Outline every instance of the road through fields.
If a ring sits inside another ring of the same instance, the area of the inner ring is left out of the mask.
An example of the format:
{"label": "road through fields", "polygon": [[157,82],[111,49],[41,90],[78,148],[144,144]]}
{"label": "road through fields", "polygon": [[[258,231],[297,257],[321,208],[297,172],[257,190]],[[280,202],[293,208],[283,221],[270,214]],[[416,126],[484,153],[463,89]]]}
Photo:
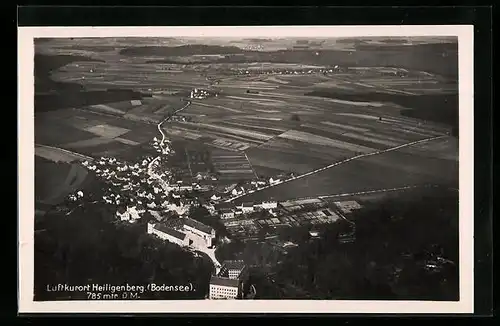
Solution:
{"label": "road through fields", "polygon": [[[255,190],[252,195],[259,191],[261,191],[270,188],[299,179],[309,176],[313,175],[326,170],[346,163],[352,161],[362,158],[370,156],[377,155],[397,150],[406,147],[414,145],[448,137],[448,135],[441,135],[407,143],[383,150],[378,151],[359,155],[331,164],[321,168],[316,169],[306,173],[292,177],[281,182],[275,183]],[[231,202],[237,199],[249,195],[246,193],[241,195],[240,195],[227,199],[226,202]]]}

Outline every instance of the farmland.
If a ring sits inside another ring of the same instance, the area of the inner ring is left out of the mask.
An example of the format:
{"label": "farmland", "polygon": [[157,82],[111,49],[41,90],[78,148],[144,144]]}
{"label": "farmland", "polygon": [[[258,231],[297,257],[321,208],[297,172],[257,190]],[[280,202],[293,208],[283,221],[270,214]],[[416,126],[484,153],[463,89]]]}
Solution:
{"label": "farmland", "polygon": [[[214,90],[219,96],[200,99],[191,99],[191,105],[183,111],[184,120],[180,119],[163,126],[166,136],[176,141],[179,166],[191,175],[208,170],[218,174],[220,182],[229,183],[292,172],[300,175],[360,155],[369,155],[300,179],[245,196],[241,200],[260,200],[268,196],[286,198],[323,195],[413,184],[442,183],[454,185],[458,183],[458,146],[456,137],[457,93],[456,66],[453,55],[457,43],[421,43],[405,48],[390,42],[378,51],[367,45],[342,43],[314,53],[304,49],[275,49],[268,52],[246,50],[234,42],[230,45],[210,44],[159,46],[153,42],[139,42],[137,47],[127,39],[112,39],[114,46],[84,39],[76,45],[62,39],[41,42],[37,44],[36,78],[48,87],[39,90],[41,95],[35,121],[35,139],[37,144],[50,146],[93,157],[104,155],[132,158],[150,152],[150,140],[158,134],[154,125],[184,104],[190,91],[195,88]],[[417,141],[441,136],[439,140],[421,143],[389,152],[383,151]],[[418,55],[433,52],[442,53],[448,59],[424,60]],[[393,58],[393,65],[383,65],[388,59],[376,61],[385,56]],[[403,60],[406,51],[411,51],[411,58]],[[197,161],[198,153],[205,153],[206,157]],[[58,93],[47,92],[50,87],[58,89]],[[39,156],[51,157],[39,149]]]}

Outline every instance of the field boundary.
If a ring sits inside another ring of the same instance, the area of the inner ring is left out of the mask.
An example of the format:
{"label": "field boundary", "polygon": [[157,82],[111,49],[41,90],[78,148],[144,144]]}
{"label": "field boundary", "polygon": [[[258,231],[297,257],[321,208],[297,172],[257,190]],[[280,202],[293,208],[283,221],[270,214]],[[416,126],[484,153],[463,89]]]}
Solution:
{"label": "field boundary", "polygon": [[[442,136],[437,136],[423,139],[407,143],[390,148],[374,152],[357,155],[353,157],[337,162],[331,164],[321,168],[313,170],[309,172],[287,179],[279,183],[266,186],[255,190],[252,195],[259,191],[267,189],[286,183],[309,176],[346,163],[362,158],[385,153],[397,150],[406,147],[439,139],[444,138],[449,136],[447,135],[440,135]],[[249,195],[245,193],[245,194],[233,197],[226,200],[226,202],[231,202],[237,199]]]}
{"label": "field boundary", "polygon": [[[93,159],[92,157],[88,156],[68,150],[57,147],[46,145],[39,144],[35,144],[35,149],[38,147],[60,152],[61,152],[67,155],[73,156],[77,158],[85,160],[92,161]],[[35,155],[36,157],[36,153],[35,151]]]}

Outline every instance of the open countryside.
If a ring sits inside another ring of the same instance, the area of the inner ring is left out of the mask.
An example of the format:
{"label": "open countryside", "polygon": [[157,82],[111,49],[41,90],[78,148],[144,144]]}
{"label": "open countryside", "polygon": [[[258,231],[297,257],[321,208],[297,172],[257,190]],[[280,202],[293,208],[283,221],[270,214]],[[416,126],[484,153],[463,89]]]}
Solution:
{"label": "open countryside", "polygon": [[[457,300],[458,231],[458,94],[457,39],[428,38],[403,45],[393,42],[344,39],[318,41],[296,40],[241,40],[230,42],[219,40],[166,40],[150,38],[74,39],[47,39],[35,42],[35,180],[36,220],[35,297],[39,300],[87,299],[81,296],[46,292],[45,284],[85,282],[90,278],[99,282],[194,284],[193,290],[180,294],[149,293],[141,299],[199,299],[230,298],[219,289],[227,284],[246,284],[243,291],[236,285],[233,299],[291,298],[310,299],[410,299]],[[234,279],[231,265],[240,273]],[[419,220],[416,213],[427,216]],[[72,255],[66,266],[66,255]]]}

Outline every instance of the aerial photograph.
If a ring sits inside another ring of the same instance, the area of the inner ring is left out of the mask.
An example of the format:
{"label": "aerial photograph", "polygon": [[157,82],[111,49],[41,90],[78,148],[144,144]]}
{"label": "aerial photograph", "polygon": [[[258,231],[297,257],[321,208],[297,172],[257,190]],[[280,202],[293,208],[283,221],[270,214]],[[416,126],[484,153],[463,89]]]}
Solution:
{"label": "aerial photograph", "polygon": [[35,136],[34,301],[99,300],[375,300],[459,301],[458,37],[317,37],[309,38],[142,37],[36,38],[34,44],[34,132]]}

